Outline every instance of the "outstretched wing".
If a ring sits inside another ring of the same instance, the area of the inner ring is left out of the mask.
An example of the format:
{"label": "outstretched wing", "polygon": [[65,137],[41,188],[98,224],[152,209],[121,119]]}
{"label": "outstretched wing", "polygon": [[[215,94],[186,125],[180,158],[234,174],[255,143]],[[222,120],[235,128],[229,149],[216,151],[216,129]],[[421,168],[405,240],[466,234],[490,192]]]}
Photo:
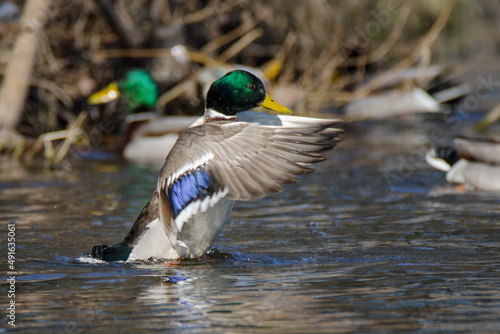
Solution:
{"label": "outstretched wing", "polygon": [[275,125],[269,126],[245,122],[214,122],[187,129],[181,136],[171,151],[161,171],[158,186],[160,197],[160,215],[164,224],[176,224],[168,229],[180,231],[184,223],[194,214],[205,211],[226,197],[232,200],[246,200],[262,197],[268,193],[274,193],[282,190],[281,184],[298,182],[296,175],[305,174],[312,172],[311,164],[325,159],[323,152],[334,147],[338,140],[339,129],[333,127],[340,122],[333,120],[308,118],[305,122],[286,121],[282,126]]}

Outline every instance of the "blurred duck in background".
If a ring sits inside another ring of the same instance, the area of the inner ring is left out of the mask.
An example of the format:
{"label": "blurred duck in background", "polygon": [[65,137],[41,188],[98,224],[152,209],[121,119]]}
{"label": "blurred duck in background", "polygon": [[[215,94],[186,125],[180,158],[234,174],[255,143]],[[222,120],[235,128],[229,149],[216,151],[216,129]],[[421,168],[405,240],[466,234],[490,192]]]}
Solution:
{"label": "blurred duck in background", "polygon": [[129,71],[122,80],[112,82],[103,89],[91,95],[88,99],[88,103],[92,105],[104,104],[121,98],[125,101],[130,112],[140,108],[148,108],[153,111],[127,115],[125,120],[124,139],[122,153],[123,157],[129,160],[141,162],[163,162],[180,135],[186,128],[199,117],[189,116],[159,116],[155,110],[158,98],[158,89],[157,85],[148,72],[144,70],[139,69]]}
{"label": "blurred duck in background", "polygon": [[447,111],[443,104],[450,104],[469,93],[471,88],[466,84],[456,84],[448,78],[453,75],[450,69],[439,65],[435,65],[424,68],[416,67],[409,68],[390,78],[388,73],[378,74],[363,84],[367,87],[377,87],[368,95],[352,101],[345,106],[345,120],[350,121],[357,121],[365,119],[381,119],[393,116],[420,113],[434,113]]}
{"label": "blurred duck in background", "polygon": [[433,167],[439,170],[446,172],[446,179],[448,182],[469,188],[485,191],[500,192],[500,138],[480,139],[465,138],[459,137],[454,140],[453,147],[441,147],[431,150],[426,156],[426,162]]}

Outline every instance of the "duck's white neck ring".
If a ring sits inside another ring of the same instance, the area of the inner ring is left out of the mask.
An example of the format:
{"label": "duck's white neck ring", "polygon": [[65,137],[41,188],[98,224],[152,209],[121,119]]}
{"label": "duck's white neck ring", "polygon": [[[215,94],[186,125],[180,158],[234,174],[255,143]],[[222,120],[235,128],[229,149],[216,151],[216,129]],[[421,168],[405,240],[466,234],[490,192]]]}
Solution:
{"label": "duck's white neck ring", "polygon": [[231,121],[236,121],[236,116],[228,116],[213,109],[209,108],[207,108],[204,113],[205,123],[211,122],[224,120]]}

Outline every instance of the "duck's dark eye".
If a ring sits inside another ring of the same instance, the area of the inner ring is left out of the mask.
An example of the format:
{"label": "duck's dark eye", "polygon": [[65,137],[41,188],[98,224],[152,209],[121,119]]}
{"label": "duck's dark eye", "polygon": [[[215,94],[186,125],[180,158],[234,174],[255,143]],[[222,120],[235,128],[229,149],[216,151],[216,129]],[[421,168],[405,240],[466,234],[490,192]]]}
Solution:
{"label": "duck's dark eye", "polygon": [[254,84],[249,84],[245,87],[251,90],[255,90],[256,89],[256,85]]}

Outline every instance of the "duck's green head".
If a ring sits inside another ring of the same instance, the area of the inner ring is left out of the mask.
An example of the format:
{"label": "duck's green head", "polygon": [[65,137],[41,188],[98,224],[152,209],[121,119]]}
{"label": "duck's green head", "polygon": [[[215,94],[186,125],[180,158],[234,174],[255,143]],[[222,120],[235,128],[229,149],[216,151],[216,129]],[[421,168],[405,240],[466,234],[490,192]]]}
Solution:
{"label": "duck's green head", "polygon": [[207,94],[206,107],[226,115],[231,116],[241,111],[248,110],[259,106],[264,108],[273,110],[280,113],[293,114],[289,109],[281,105],[276,102],[266,94],[262,81],[254,75],[246,71],[240,70],[236,70],[226,74],[226,75],[216,81],[211,85]]}
{"label": "duck's green head", "polygon": [[156,84],[148,72],[141,70],[132,70],[126,73],[125,78],[119,81],[114,81],[103,89],[91,95],[88,99],[88,103],[93,105],[107,103],[121,97],[126,101],[132,111],[133,110],[142,106],[155,109],[158,97],[158,89]]}

